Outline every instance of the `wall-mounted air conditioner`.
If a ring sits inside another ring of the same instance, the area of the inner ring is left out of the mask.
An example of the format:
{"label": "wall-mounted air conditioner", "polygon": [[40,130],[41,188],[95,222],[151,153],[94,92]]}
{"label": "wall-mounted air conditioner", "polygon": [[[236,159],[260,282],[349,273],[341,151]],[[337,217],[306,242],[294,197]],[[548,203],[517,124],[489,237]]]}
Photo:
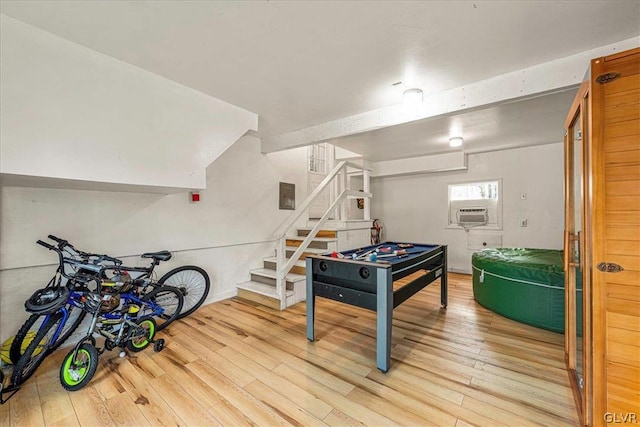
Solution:
{"label": "wall-mounted air conditioner", "polygon": [[458,209],[457,214],[457,222],[459,226],[466,228],[479,226],[486,225],[488,221],[488,215],[487,208],[479,208],[462,208]]}

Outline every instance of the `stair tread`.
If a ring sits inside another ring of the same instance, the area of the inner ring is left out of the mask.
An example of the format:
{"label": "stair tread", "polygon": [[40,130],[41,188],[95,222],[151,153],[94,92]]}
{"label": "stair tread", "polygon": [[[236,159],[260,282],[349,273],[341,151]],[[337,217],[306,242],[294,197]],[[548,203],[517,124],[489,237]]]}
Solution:
{"label": "stair tread", "polygon": [[[333,238],[315,237],[316,238],[312,239],[313,241],[328,242],[332,242],[337,241],[337,238]],[[303,241],[305,240],[307,236],[288,236],[287,235],[286,240],[296,240]]]}
{"label": "stair tread", "polygon": [[[275,270],[268,269],[262,268],[258,268],[260,269],[255,269],[250,271],[250,273],[274,279],[276,278],[276,274]],[[295,282],[303,280],[306,280],[306,276],[292,273],[286,274],[286,280],[290,282]]]}
{"label": "stair tread", "polygon": [[[327,249],[311,248],[307,248],[302,252],[305,252],[321,254],[327,253],[328,251]],[[293,251],[297,250],[299,248],[295,246],[286,246],[286,250]]]}
{"label": "stair tread", "polygon": [[[334,227],[323,227],[318,231],[343,231],[343,229]],[[310,231],[315,227],[298,227],[297,230],[306,231]]]}
{"label": "stair tread", "polygon": [[[273,256],[271,257],[269,257],[263,258],[263,261],[272,262],[277,263],[277,257]],[[306,266],[306,264],[304,260],[298,260],[294,265],[302,267]],[[287,262],[289,259],[291,258],[287,258]]]}
{"label": "stair tread", "polygon": [[[276,291],[275,287],[265,284],[259,282],[251,281],[245,281],[247,282],[238,283],[237,288],[243,289],[258,293],[266,296],[275,298],[276,299],[280,299]],[[294,294],[294,290],[286,290],[286,297]]]}
{"label": "stair tread", "polygon": [[[323,225],[321,229],[326,230],[330,230],[343,231],[349,228],[346,226],[350,224],[363,225],[371,225],[373,219],[368,220],[360,219],[355,220],[327,220]],[[299,229],[312,229],[317,224],[318,220],[316,219],[309,219],[306,227],[299,227]]]}

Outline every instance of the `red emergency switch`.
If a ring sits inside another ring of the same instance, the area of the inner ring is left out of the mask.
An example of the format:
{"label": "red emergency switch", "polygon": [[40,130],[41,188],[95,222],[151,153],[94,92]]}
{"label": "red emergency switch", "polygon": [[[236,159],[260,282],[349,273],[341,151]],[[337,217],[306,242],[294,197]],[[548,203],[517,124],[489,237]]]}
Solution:
{"label": "red emergency switch", "polygon": [[190,191],[191,198],[191,202],[199,202],[200,200],[200,196],[198,191],[192,191],[191,193]]}

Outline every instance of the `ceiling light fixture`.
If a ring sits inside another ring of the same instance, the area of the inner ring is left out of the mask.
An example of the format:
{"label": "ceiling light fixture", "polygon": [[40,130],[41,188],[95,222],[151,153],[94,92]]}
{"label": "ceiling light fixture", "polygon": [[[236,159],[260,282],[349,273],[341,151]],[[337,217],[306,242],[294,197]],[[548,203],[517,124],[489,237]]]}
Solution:
{"label": "ceiling light fixture", "polygon": [[450,147],[460,147],[463,143],[463,138],[461,137],[452,137],[449,139],[449,143]]}
{"label": "ceiling light fixture", "polygon": [[418,88],[412,88],[404,91],[403,94],[403,103],[407,105],[412,105],[417,104],[423,101],[423,91]]}

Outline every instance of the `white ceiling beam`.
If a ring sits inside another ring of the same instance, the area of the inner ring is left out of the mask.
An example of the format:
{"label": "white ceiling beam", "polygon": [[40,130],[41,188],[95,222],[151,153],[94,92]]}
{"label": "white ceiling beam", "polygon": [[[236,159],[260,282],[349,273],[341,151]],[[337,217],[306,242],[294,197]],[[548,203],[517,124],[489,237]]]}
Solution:
{"label": "white ceiling beam", "polygon": [[488,107],[501,103],[540,96],[576,86],[583,80],[591,59],[640,46],[640,37],[635,37],[617,43],[601,47],[556,60],[537,65],[427,96],[419,106],[410,108],[403,105],[396,105],[362,113],[299,130],[270,137],[262,138],[261,147],[263,153],[279,151],[331,140],[338,138],[444,115]]}
{"label": "white ceiling beam", "polygon": [[405,175],[420,173],[440,172],[444,171],[467,170],[467,157],[463,151],[457,151],[455,152],[418,157],[377,162],[373,162],[371,177],[374,178]]}

